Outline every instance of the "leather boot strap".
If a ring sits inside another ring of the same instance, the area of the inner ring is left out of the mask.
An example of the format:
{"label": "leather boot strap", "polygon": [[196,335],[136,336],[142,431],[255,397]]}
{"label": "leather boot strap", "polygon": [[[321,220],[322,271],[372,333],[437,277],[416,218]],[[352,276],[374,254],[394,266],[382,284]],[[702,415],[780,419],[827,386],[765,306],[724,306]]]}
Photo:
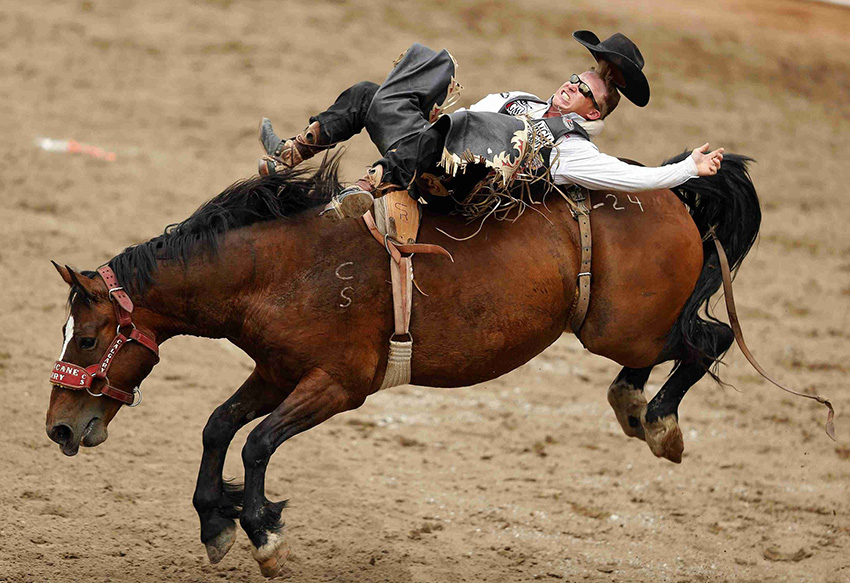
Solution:
{"label": "leather boot strap", "polygon": [[453,262],[453,257],[450,252],[441,246],[434,244],[421,244],[417,243],[407,244],[401,244],[387,236],[382,235],[377,226],[371,212],[366,212],[362,218],[369,231],[373,236],[387,251],[393,259],[396,264],[400,263],[402,257],[402,253],[407,254],[419,253],[424,254],[435,254],[442,255],[449,258]]}

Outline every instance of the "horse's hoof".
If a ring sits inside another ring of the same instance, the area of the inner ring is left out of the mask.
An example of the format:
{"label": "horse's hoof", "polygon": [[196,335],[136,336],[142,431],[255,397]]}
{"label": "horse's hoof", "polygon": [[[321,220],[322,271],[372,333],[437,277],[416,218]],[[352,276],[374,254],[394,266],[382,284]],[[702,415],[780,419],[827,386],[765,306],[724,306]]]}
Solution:
{"label": "horse's hoof", "polygon": [[641,420],[641,414],[648,403],[643,392],[626,382],[615,382],[609,387],[607,398],[615,413],[616,417],[624,432],[627,436],[645,440],[645,432]]}
{"label": "horse's hoof", "polygon": [[235,523],[230,522],[220,534],[210,541],[205,544],[210,563],[215,564],[219,563],[232,547],[236,537],[236,528]]}
{"label": "horse's hoof", "polygon": [[655,456],[665,458],[675,463],[681,463],[684,446],[683,436],[676,417],[672,414],[661,418],[649,424],[646,420],[646,410],[641,413],[641,423],[644,429],[645,439],[651,450]]}
{"label": "horse's hoof", "polygon": [[262,575],[268,578],[273,578],[279,575],[284,568],[286,561],[290,554],[290,550],[287,542],[281,533],[269,533],[267,543],[258,548],[252,547],[252,554],[254,558],[259,564]]}

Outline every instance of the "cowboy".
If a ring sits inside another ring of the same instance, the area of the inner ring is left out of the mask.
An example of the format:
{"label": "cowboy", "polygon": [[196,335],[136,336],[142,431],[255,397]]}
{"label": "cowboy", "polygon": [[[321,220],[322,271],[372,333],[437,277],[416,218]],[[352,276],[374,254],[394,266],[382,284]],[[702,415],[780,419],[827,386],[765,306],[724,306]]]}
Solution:
{"label": "cowboy", "polygon": [[[580,74],[573,74],[547,101],[529,93],[514,92],[491,94],[465,110],[441,116],[442,111],[455,99],[460,87],[454,77],[456,65],[448,51],[435,52],[417,43],[405,52],[382,85],[362,81],[343,92],[329,109],[311,118],[311,124],[300,134],[285,141],[276,136],[268,119],[261,122],[260,139],[268,155],[259,162],[261,175],[293,167],[320,152],[352,137],[365,128],[383,156],[363,177],[334,197],[322,214],[332,219],[357,218],[371,208],[375,195],[392,190],[408,190],[415,177],[435,173],[438,166],[452,174],[471,160],[495,169],[501,162],[504,181],[535,167],[534,160],[519,158],[529,153],[538,157],[536,167],[542,165],[555,185],[578,185],[592,190],[607,189],[629,192],[675,187],[694,177],[715,174],[721,165],[723,148],[709,152],[707,143],[678,163],[653,168],[631,165],[600,152],[591,139],[602,131],[605,119],[618,105],[621,94],[641,108],[649,103],[649,83],[642,71],[644,59],[634,42],[618,32],[602,42],[591,31],[575,31],[572,37],[590,51],[598,65]],[[517,139],[531,141],[527,134],[530,127],[534,136],[547,138],[549,148],[521,150],[513,159]]]}

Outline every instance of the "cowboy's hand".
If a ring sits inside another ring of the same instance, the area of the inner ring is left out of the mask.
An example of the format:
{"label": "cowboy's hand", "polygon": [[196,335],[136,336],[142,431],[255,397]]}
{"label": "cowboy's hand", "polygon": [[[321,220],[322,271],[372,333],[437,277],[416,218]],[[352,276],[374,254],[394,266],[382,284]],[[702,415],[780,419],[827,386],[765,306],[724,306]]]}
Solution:
{"label": "cowboy's hand", "polygon": [[698,172],[698,176],[708,176],[715,175],[720,168],[723,157],[724,148],[720,148],[714,151],[708,152],[709,144],[707,143],[692,152],[691,156],[696,164]]}

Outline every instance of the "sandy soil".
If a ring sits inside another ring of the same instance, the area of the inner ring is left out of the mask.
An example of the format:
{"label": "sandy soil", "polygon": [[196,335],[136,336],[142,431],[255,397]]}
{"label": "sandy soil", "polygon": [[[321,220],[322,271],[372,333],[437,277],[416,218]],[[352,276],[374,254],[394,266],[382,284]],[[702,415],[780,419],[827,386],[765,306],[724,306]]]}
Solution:
{"label": "sandy soil", "polygon": [[[850,429],[845,421],[850,402],[846,384],[850,321],[850,203],[846,193],[846,153],[850,144],[850,35],[850,10],[832,5],[786,0],[516,2],[279,2],[86,0],[62,3],[3,1],[0,13],[0,146],[3,225],[0,235],[0,376],[3,479],[0,483],[0,581],[261,581],[244,533],[222,564],[208,566],[191,503],[205,417],[249,374],[250,362],[227,343],[181,338],[164,345],[162,362],[145,384],[145,405],[119,414],[104,445],[68,460],[46,436],[42,425],[50,391],[45,378],[60,349],[66,289],[47,260],[93,269],[129,244],[150,238],[235,180],[255,172],[257,120],[266,114],[283,133],[293,133],[344,87],[363,78],[380,80],[394,58],[414,40],[450,49],[460,62],[465,104],[491,91],[522,89],[546,95],[591,59],[568,33],[586,27],[606,36],[620,29],[639,41],[654,94],[645,111],[624,102],[599,141],[602,150],[651,164],[706,141],[758,159],[752,171],[765,211],[761,238],[736,279],[736,297],[750,345],[764,365],[787,384],[829,395],[837,408],[838,443],[824,437],[822,407],[772,390],[733,349],[721,374],[740,391],[701,381],[680,408],[687,452],[680,466],[653,457],[644,443],[623,436],[604,395],[619,366],[588,354],[569,336],[514,373],[479,386],[452,392],[405,386],[372,397],[364,406],[289,441],[273,458],[267,478],[269,498],[292,500],[285,516],[293,551],[290,577],[296,581],[422,582],[562,580],[600,582],[783,581],[850,582]],[[117,152],[116,162],[42,151],[34,144],[37,137],[70,138]],[[364,136],[352,141],[343,169],[351,180],[376,156]],[[234,442],[226,474],[238,477],[243,431]],[[658,370],[649,383],[657,391],[667,371]]]}

